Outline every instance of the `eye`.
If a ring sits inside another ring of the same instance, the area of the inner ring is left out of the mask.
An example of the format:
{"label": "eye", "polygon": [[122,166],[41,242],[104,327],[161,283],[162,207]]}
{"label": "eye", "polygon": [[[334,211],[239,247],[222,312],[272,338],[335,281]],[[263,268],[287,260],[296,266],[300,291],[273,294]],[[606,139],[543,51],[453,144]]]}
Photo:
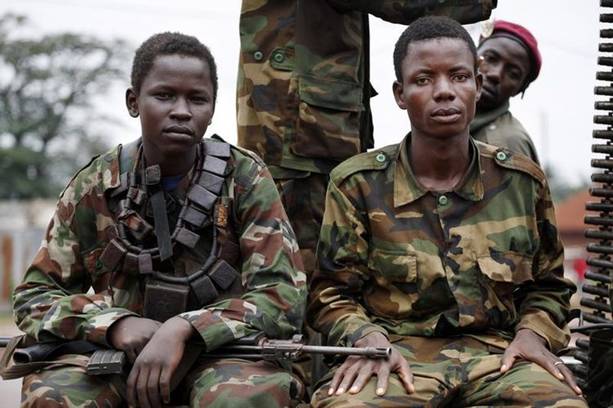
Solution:
{"label": "eye", "polygon": [[162,101],[166,101],[172,99],[173,97],[173,95],[171,93],[167,92],[158,92],[154,94],[154,96],[155,98]]}
{"label": "eye", "polygon": [[209,102],[210,102],[210,98],[208,96],[204,95],[195,95],[191,97],[192,102],[196,104],[205,104]]}
{"label": "eye", "polygon": [[467,81],[470,77],[468,74],[464,73],[455,73],[453,77],[454,81],[459,82],[463,82]]}
{"label": "eye", "polygon": [[430,78],[428,77],[420,76],[422,77],[418,77],[415,79],[415,83],[419,86],[423,86],[426,85],[430,83]]}
{"label": "eye", "polygon": [[522,73],[516,70],[512,70],[508,72],[509,78],[510,78],[516,81],[520,81],[522,78]]}

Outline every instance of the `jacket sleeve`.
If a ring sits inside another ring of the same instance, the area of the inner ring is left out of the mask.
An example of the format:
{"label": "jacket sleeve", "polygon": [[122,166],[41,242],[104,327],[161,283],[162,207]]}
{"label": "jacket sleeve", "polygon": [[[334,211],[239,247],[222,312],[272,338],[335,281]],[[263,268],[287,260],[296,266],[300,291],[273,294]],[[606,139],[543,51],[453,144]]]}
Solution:
{"label": "jacket sleeve", "polygon": [[409,24],[418,18],[427,15],[435,15],[446,16],[454,19],[463,24],[468,24],[477,22],[489,18],[493,9],[497,7],[497,0],[425,0],[420,1],[412,0],[327,0],[331,5],[342,11],[359,11],[372,14],[387,21],[403,24]]}
{"label": "jacket sleeve", "polygon": [[358,211],[353,204],[334,182],[330,182],[327,193],[323,222],[317,251],[318,267],[313,276],[309,305],[307,316],[312,327],[326,335],[330,345],[352,346],[359,339],[373,332],[379,332],[387,336],[386,329],[372,322],[360,301],[363,289],[369,280],[367,264],[368,248],[365,225]]}
{"label": "jacket sleeve", "polygon": [[[239,298],[226,299],[203,308],[180,315],[189,321],[202,338],[208,351],[213,350],[236,339],[261,331],[271,338],[287,338],[300,331],[303,323],[306,294],[306,276],[304,272],[297,242],[284,210],[275,185],[269,172],[264,166],[256,165],[256,177],[250,177],[246,183],[237,183],[236,204],[240,247],[242,263],[242,281],[245,293]],[[246,186],[244,190],[239,184]]]}
{"label": "jacket sleeve", "polygon": [[520,321],[516,326],[516,331],[522,328],[529,328],[538,334],[546,340],[550,349],[554,352],[566,346],[570,338],[568,329],[566,325],[570,309],[570,298],[576,289],[573,283],[564,278],[563,257],[563,246],[558,234],[555,218],[554,208],[548,186],[544,184],[540,189],[536,207],[536,212],[539,240],[539,246],[534,261],[533,271],[534,281],[527,285],[521,287],[518,292]]}
{"label": "jacket sleeve", "polygon": [[12,302],[16,323],[20,329],[38,341],[51,341],[59,339],[72,340],[86,340],[108,346],[105,333],[112,323],[123,317],[136,314],[126,309],[113,307],[112,298],[106,290],[96,294],[88,292],[92,284],[91,269],[82,255],[83,245],[82,237],[97,238],[96,217],[104,217],[94,212],[93,208],[100,208],[100,197],[92,193],[80,199],[75,198],[84,187],[83,177],[76,177],[61,196],[43,242],[31,265],[28,269],[21,284],[17,286],[13,293]]}

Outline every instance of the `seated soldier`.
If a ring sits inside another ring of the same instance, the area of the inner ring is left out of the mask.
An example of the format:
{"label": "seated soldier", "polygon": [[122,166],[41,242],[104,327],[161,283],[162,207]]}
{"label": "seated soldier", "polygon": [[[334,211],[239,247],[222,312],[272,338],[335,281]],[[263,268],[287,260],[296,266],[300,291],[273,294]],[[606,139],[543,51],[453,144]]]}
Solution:
{"label": "seated soldier", "polygon": [[538,156],[531,138],[520,122],[509,112],[509,99],[521,93],[523,95],[527,88],[538,76],[542,64],[542,60],[535,37],[524,26],[501,20],[496,20],[492,25],[486,25],[491,31],[482,33],[477,51],[481,61],[479,70],[483,77],[483,84],[481,96],[478,101],[476,115],[470,126],[470,133],[476,140],[501,147],[505,147],[516,153],[521,153],[538,163]]}
{"label": "seated soldier", "polygon": [[318,252],[319,267],[313,278],[308,314],[311,323],[334,345],[393,347],[389,360],[373,360],[350,356],[326,377],[312,397],[315,407],[490,406],[494,405],[586,407],[570,371],[554,353],[568,342],[568,334],[563,331],[574,286],[563,278],[563,249],[557,233],[552,203],[544,174],[532,161],[511,151],[473,141],[468,130],[481,89],[475,46],[466,30],[453,20],[441,17],[429,17],[417,20],[400,36],[393,55],[397,79],[392,87],[398,106],[408,112],[412,131],[399,143],[346,160],[332,172]]}
{"label": "seated soldier", "polygon": [[[301,328],[306,294],[306,282],[296,240],[269,172],[259,158],[248,151],[230,146],[217,137],[202,140],[214,113],[217,89],[216,65],[209,49],[195,38],[177,33],[160,33],[146,40],[136,52],[126,102],[130,116],[140,118],[142,137],[132,144],[117,147],[98,157],[77,174],[62,193],[42,246],[13,297],[14,314],[21,330],[37,341],[81,340],[124,351],[133,363],[129,375],[110,378],[88,377],[82,367],[88,356],[76,355],[62,356],[58,363],[24,377],[21,406],[125,406],[158,407],[171,398],[170,382],[190,340],[202,343],[208,352],[242,337],[262,331],[272,338],[288,338]],[[233,407],[290,406],[304,388],[294,377],[275,363],[261,360],[219,359],[193,358],[193,365],[172,396],[193,406],[224,406]]]}

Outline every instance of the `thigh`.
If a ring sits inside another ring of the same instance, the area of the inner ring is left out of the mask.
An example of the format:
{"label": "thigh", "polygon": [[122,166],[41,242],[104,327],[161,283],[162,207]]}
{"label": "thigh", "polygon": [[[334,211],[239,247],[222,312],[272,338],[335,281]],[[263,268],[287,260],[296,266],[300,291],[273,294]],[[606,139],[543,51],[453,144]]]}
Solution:
{"label": "thigh", "polygon": [[43,407],[48,408],[59,407],[68,408],[66,407],[109,408],[122,406],[123,400],[119,392],[107,376],[88,376],[83,367],[69,366],[60,366],[41,370],[24,377],[22,387],[22,407]]}
{"label": "thigh", "polygon": [[311,401],[312,406],[318,408],[380,407],[390,408],[411,407],[421,407],[428,406],[428,402],[436,395],[443,391],[441,383],[435,379],[427,376],[414,375],[414,380],[415,392],[411,394],[407,393],[396,374],[392,374],[389,379],[388,388],[385,395],[381,396],[376,395],[375,390],[377,381],[377,377],[372,377],[362,390],[358,393],[354,394],[346,393],[339,395],[328,396],[329,381],[317,389],[313,395]]}
{"label": "thigh", "polygon": [[564,383],[553,376],[543,368],[533,362],[519,361],[504,375],[497,373],[488,375],[469,383],[462,394],[462,406],[505,406],[528,407],[588,407],[587,402],[583,398],[579,397]]}
{"label": "thigh", "polygon": [[190,390],[190,407],[257,407],[270,408],[295,406],[304,394],[304,386],[291,373],[271,362],[262,360],[256,361],[251,361],[239,359],[202,360],[188,376],[186,385]]}

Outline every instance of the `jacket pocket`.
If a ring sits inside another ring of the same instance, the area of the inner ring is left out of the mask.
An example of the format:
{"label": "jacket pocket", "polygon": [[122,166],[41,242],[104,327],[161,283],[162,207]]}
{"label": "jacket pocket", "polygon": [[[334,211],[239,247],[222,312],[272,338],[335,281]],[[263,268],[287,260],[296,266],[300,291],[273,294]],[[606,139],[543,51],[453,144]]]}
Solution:
{"label": "jacket pocket", "polygon": [[305,76],[301,76],[298,83],[299,103],[298,121],[296,125],[296,133],[291,145],[292,152],[298,156],[331,160],[343,160],[361,152],[360,127],[363,111],[361,84]]}
{"label": "jacket pocket", "polygon": [[517,314],[514,302],[514,291],[521,285],[533,280],[532,271],[532,258],[525,255],[514,252],[505,252],[495,256],[482,256],[477,259],[478,266],[482,275],[481,284],[487,295],[487,299],[486,308],[496,308],[503,312],[508,312],[513,320]]}
{"label": "jacket pocket", "polygon": [[411,311],[413,303],[418,299],[417,264],[417,259],[415,255],[404,252],[389,251],[374,249],[369,256],[368,264],[375,281],[367,285],[364,291],[364,299],[369,309],[375,314],[394,319],[406,318]]}

